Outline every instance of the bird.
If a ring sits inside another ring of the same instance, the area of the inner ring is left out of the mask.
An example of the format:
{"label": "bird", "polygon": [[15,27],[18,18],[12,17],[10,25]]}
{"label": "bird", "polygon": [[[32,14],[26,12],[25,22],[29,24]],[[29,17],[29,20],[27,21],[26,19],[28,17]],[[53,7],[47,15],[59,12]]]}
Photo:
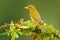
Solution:
{"label": "bird", "polygon": [[43,29],[42,23],[43,24],[44,23],[41,19],[41,17],[39,13],[35,7],[34,5],[28,5],[23,8],[27,9],[29,12],[29,14],[32,21],[33,22],[38,25],[38,26],[42,31]]}

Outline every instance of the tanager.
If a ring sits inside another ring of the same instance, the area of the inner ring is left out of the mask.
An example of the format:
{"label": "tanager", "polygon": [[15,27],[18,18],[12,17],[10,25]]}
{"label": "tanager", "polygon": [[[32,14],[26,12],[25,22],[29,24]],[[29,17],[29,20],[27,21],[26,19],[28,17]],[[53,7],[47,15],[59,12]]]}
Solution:
{"label": "tanager", "polygon": [[42,22],[41,17],[39,13],[35,7],[34,5],[29,5],[23,8],[30,10],[29,11],[30,13],[29,14],[32,21],[33,22],[37,24],[38,26],[38,28],[39,26],[42,31],[43,27],[43,25],[42,27],[43,21]]}

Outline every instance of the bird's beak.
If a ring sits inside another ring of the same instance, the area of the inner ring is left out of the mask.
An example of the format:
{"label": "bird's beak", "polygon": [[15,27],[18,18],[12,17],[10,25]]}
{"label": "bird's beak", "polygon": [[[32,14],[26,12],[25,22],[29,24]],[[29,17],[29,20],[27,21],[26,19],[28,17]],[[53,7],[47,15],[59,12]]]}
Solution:
{"label": "bird's beak", "polygon": [[24,7],[24,9],[28,9],[28,7]]}

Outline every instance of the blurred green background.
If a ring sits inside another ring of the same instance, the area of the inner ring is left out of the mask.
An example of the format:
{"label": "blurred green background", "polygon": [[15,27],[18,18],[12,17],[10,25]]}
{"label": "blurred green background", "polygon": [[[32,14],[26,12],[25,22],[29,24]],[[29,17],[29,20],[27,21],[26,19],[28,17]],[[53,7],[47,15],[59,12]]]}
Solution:
{"label": "blurred green background", "polygon": [[[51,24],[56,25],[54,26],[58,29],[60,29],[60,0],[0,0],[0,25],[2,25],[2,24],[10,22],[12,20],[16,20],[17,21],[21,19],[19,18],[23,18],[28,20],[29,18],[30,20],[29,13],[30,12],[26,12],[28,11],[24,9],[24,7],[30,4],[31,4],[35,5],[37,9],[41,15],[43,21],[44,20],[47,24]],[[26,36],[22,36],[18,39],[16,40],[26,40],[30,39],[30,38]],[[0,36],[0,40],[10,40],[10,38],[6,36]]]}

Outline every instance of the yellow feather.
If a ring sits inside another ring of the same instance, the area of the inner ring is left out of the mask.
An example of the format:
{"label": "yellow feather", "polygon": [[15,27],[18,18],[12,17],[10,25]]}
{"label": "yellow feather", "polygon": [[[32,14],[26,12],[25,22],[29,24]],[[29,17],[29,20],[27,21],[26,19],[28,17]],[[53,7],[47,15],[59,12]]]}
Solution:
{"label": "yellow feather", "polygon": [[39,13],[35,7],[36,6],[31,5],[29,5],[24,8],[27,9],[31,12],[29,14],[31,18],[32,22],[36,23],[41,29],[43,29],[41,17]]}

